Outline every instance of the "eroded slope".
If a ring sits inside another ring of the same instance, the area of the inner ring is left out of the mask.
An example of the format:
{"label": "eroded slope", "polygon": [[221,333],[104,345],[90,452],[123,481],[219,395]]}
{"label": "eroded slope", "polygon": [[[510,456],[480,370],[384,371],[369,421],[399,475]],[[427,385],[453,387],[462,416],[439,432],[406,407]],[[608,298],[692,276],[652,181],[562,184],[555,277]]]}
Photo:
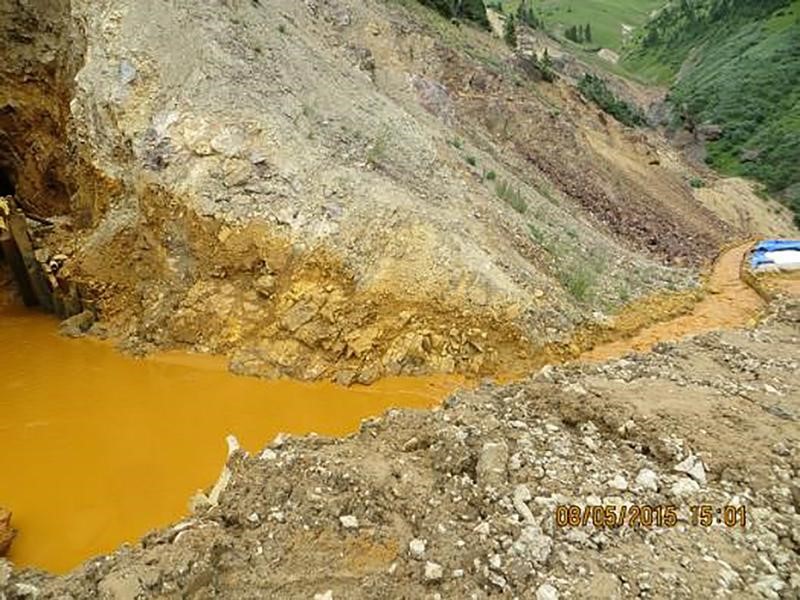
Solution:
{"label": "eroded slope", "polygon": [[[251,374],[371,381],[382,374],[431,370],[488,373],[532,367],[580,327],[606,321],[606,313],[647,292],[695,285],[698,271],[736,231],[696,200],[688,181],[693,170],[653,132],[627,130],[586,105],[568,84],[539,82],[536,71],[485,32],[454,26],[416,3],[328,1],[213,4],[111,1],[67,3],[66,25],[81,33],[83,65],[76,74],[66,141],[74,145],[77,165],[68,215],[44,241],[44,254],[67,253],[63,274],[81,282],[85,295],[96,301],[102,319],[135,352],[171,345],[232,355],[235,370]],[[3,89],[19,90],[20,80],[10,77]],[[745,189],[745,203],[757,200]]]}

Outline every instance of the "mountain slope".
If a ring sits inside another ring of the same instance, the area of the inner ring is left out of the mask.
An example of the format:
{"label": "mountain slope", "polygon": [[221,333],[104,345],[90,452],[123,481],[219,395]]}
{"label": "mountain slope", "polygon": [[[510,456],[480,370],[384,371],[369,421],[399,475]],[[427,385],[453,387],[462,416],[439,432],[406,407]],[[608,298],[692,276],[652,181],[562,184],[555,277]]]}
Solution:
{"label": "mountain slope", "polygon": [[[26,42],[39,31],[70,27],[83,43],[57,48],[56,56],[85,48],[65,77],[76,83],[66,91],[64,136],[51,147],[69,150],[64,186],[56,229],[44,235],[43,250],[68,256],[59,274],[76,283],[127,348],[140,353],[168,346],[229,355],[238,373],[369,382],[382,375],[439,371],[489,374],[533,366],[554,351],[574,353],[573,335],[602,324],[626,303],[652,293],[691,289],[723,243],[744,234],[707,206],[688,182],[700,175],[655,131],[629,129],[597,112],[566,82],[545,83],[526,59],[480,28],[453,22],[414,0],[204,4],[150,0],[59,1],[65,16],[54,20],[35,6],[0,0],[0,42],[18,52],[35,53]],[[51,81],[31,82],[29,64],[0,63],[0,106],[13,106],[15,126],[2,140],[0,168],[18,178],[38,165],[23,160],[40,125],[31,98],[49,99]],[[53,52],[33,56],[47,73]],[[762,204],[745,190],[743,204]]]}
{"label": "mountain slope", "polygon": [[739,0],[706,0],[694,3],[678,2],[671,3],[649,22],[625,58],[625,66],[660,80],[674,80],[669,97],[675,116],[675,122],[692,130],[704,124],[722,127],[708,145],[707,163],[723,172],[753,177],[762,182],[768,191],[781,197],[794,209],[800,222],[800,57],[800,3],[796,0],[772,0],[756,3]]}

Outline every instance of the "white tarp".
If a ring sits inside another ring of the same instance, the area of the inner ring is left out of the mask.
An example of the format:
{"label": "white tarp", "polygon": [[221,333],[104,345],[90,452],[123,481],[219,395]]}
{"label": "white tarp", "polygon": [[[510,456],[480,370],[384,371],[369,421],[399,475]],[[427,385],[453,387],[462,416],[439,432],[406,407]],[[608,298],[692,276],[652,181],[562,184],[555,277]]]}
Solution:
{"label": "white tarp", "polygon": [[751,262],[753,269],[757,272],[787,272],[800,270],[800,241],[794,240],[769,240],[760,243],[754,250],[751,257]]}

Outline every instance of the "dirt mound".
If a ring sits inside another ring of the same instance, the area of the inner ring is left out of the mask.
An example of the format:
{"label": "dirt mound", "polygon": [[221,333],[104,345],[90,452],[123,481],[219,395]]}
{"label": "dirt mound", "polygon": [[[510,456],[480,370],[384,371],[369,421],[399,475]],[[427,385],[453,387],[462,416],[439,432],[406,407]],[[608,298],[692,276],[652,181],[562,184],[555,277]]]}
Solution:
{"label": "dirt mound", "polygon": [[0,557],[5,556],[8,552],[16,536],[17,532],[11,525],[11,513],[7,509],[0,507]]}
{"label": "dirt mound", "polygon": [[[2,41],[13,59],[0,66],[0,170],[16,183],[23,201],[64,215],[39,238],[41,256],[67,255],[61,275],[72,279],[127,349],[143,353],[155,347],[180,347],[232,355],[234,369],[248,374],[369,381],[380,375],[434,371],[490,374],[501,365],[531,367],[548,343],[568,341],[572,332],[646,293],[697,285],[697,269],[711,259],[720,243],[738,233],[699,202],[687,180],[694,170],[655,132],[627,130],[586,105],[567,83],[544,84],[489,33],[453,25],[421,6],[345,0],[214,4],[111,1],[92,3],[59,1],[44,8],[2,0]],[[757,201],[749,190],[738,190],[744,206]],[[781,216],[772,216],[770,228],[782,228]]]}
{"label": "dirt mound", "polygon": [[604,364],[547,368],[525,383],[455,394],[437,411],[395,411],[363,423],[360,432],[345,440],[279,437],[258,456],[234,455],[228,462],[232,477],[217,506],[200,509],[184,522],[145,537],[141,543],[88,563],[67,577],[55,578],[29,571],[13,574],[3,590],[13,599],[35,587],[40,597],[125,598],[171,595],[304,598],[477,597],[501,593],[542,597],[710,597],[716,595],[790,597],[800,591],[799,530],[800,400],[797,300],[778,305],[756,330],[709,334]]}

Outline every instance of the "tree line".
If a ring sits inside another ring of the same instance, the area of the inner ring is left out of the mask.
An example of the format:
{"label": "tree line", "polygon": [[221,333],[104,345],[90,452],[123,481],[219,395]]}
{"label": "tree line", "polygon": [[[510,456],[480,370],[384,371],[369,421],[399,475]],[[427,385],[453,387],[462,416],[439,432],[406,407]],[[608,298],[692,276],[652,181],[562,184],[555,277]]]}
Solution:
{"label": "tree line", "polygon": [[565,34],[566,38],[576,43],[590,43],[593,41],[591,25],[588,23],[583,26],[579,25],[573,25],[566,29]]}

